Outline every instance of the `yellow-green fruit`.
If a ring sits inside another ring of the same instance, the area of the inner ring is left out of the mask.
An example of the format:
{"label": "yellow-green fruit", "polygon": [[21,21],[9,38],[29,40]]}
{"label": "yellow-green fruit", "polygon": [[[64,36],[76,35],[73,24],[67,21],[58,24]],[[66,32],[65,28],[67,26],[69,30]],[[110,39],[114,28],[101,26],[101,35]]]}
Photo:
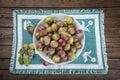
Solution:
{"label": "yellow-green fruit", "polygon": [[66,51],[70,50],[70,46],[71,48],[70,44],[66,44],[64,47],[65,52]]}
{"label": "yellow-green fruit", "polygon": [[58,47],[58,42],[54,40],[52,42],[51,40],[50,46],[54,48]]}
{"label": "yellow-green fruit", "polygon": [[43,50],[42,47],[41,48],[37,48],[38,51],[42,51]]}
{"label": "yellow-green fruit", "polygon": [[73,44],[74,40],[74,38],[72,37],[70,37],[67,42],[69,44]]}
{"label": "yellow-green fruit", "polygon": [[58,34],[64,35],[70,37],[72,36],[68,33],[64,31],[62,31]]}
{"label": "yellow-green fruit", "polygon": [[28,44],[26,42],[24,45],[23,43],[23,47],[26,51],[28,48]]}
{"label": "yellow-green fruit", "polygon": [[39,42],[44,43],[44,37],[41,37],[39,41]]}
{"label": "yellow-green fruit", "polygon": [[68,59],[72,60],[76,58],[76,54],[75,54],[71,52],[69,52],[68,55]]}
{"label": "yellow-green fruit", "polygon": [[44,43],[45,45],[49,45],[51,38],[49,36],[45,36],[44,39]]}
{"label": "yellow-green fruit", "polygon": [[67,22],[65,20],[63,23],[64,28],[65,27],[67,27]]}
{"label": "yellow-green fruit", "polygon": [[58,27],[58,25],[54,23],[53,25],[52,23],[51,29],[52,27],[52,31],[57,31]]}
{"label": "yellow-green fruit", "polygon": [[53,22],[53,18],[51,17],[46,17],[44,21],[49,24],[52,24]]}
{"label": "yellow-green fruit", "polygon": [[52,59],[55,63],[61,62],[60,61],[60,57],[58,55],[54,55]]}
{"label": "yellow-green fruit", "polygon": [[68,25],[73,24],[73,18],[71,17],[67,17],[66,22]]}
{"label": "yellow-green fruit", "polygon": [[30,49],[34,49],[34,44],[32,43],[30,43],[29,46]]}
{"label": "yellow-green fruit", "polygon": [[73,53],[75,53],[77,51],[76,47],[72,46],[70,51]]}
{"label": "yellow-green fruit", "polygon": [[59,35],[55,33],[55,34],[52,35],[52,37],[54,40],[58,40],[59,39]]}
{"label": "yellow-green fruit", "polygon": [[29,56],[33,56],[34,54],[34,50],[32,49],[28,49],[28,54]]}
{"label": "yellow-green fruit", "polygon": [[61,27],[60,29],[59,27],[58,33],[61,33],[62,31],[66,32],[67,30],[65,28]]}
{"label": "yellow-green fruit", "polygon": [[75,45],[75,47],[79,49],[82,48],[82,44],[80,42],[76,42]]}
{"label": "yellow-green fruit", "polygon": [[48,27],[46,28],[47,32],[52,32],[52,28],[50,27]]}

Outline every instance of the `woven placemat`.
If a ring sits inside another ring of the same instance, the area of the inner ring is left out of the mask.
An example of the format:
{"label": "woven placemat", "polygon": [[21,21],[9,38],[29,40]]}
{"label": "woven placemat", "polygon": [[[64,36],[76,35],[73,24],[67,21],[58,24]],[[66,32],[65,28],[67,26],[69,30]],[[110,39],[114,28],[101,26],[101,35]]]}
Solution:
{"label": "woven placemat", "polygon": [[[10,72],[16,74],[106,74],[108,70],[107,60],[106,51],[105,41],[104,34],[104,14],[102,10],[98,9],[80,9],[82,10],[77,9],[74,9],[70,10],[15,10],[13,13],[14,20],[13,21],[14,25],[13,34],[14,32],[13,39],[13,44],[12,55],[10,65]],[[54,14],[62,14],[60,13],[65,14],[71,16],[78,21],[81,26],[84,30],[85,38],[85,42],[84,47],[80,55],[75,60],[68,64],[60,65],[49,64],[48,66],[44,66],[42,63],[43,60],[42,59],[39,55],[35,53],[35,55],[31,58],[30,59],[29,64],[28,66],[26,61],[26,64],[19,64],[20,50],[24,43],[30,44],[33,43],[33,36],[30,34],[28,32],[26,27],[28,26],[32,26],[34,27],[40,20],[49,15]]]}

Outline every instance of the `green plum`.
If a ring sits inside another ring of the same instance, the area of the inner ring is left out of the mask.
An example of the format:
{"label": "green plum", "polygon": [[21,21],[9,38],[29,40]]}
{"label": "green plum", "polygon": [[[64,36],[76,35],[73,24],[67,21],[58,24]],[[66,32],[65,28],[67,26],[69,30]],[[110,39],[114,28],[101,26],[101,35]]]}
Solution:
{"label": "green plum", "polygon": [[67,42],[69,44],[73,44],[74,40],[74,38],[72,37],[70,37]]}
{"label": "green plum", "polygon": [[40,36],[39,32],[36,32],[35,35],[36,39],[39,39],[40,37]]}
{"label": "green plum", "polygon": [[50,17],[46,17],[44,21],[48,24],[52,24],[54,20],[53,19],[53,18],[49,16]]}
{"label": "green plum", "polygon": [[52,40],[50,44],[50,46],[54,48],[58,47],[58,42],[54,40]]}
{"label": "green plum", "polygon": [[58,29],[58,25],[54,23],[51,25],[52,31],[57,31]]}
{"label": "green plum", "polygon": [[65,52],[66,51],[70,50],[71,47],[70,44],[66,44],[64,47]]}
{"label": "green plum", "polygon": [[67,32],[63,31],[62,31],[58,34],[64,35],[70,37],[72,36]]}
{"label": "green plum", "polygon": [[77,50],[75,46],[72,46],[70,51],[73,53],[75,53]]}
{"label": "green plum", "polygon": [[48,36],[44,36],[44,43],[47,47],[48,46],[51,40],[52,39]]}
{"label": "green plum", "polygon": [[60,57],[58,55],[54,55],[52,59],[55,63],[59,63],[60,61]]}
{"label": "green plum", "polygon": [[68,26],[66,21],[63,22],[63,27],[67,27]]}
{"label": "green plum", "polygon": [[68,55],[68,59],[71,60],[75,59],[76,58],[76,54],[75,54],[71,52],[69,52]]}
{"label": "green plum", "polygon": [[29,46],[30,49],[34,49],[34,44],[32,43],[30,43]]}
{"label": "green plum", "polygon": [[35,54],[33,49],[28,49],[28,51],[27,52],[30,57],[31,57]]}
{"label": "green plum", "polygon": [[44,41],[44,37],[40,37],[39,43],[40,41],[43,45]]}
{"label": "green plum", "polygon": [[66,28],[62,27],[60,27],[58,31],[58,33],[61,33],[62,31],[66,32],[67,31]]}
{"label": "green plum", "polygon": [[47,32],[52,32],[52,28],[50,27],[46,27]]}
{"label": "green plum", "polygon": [[48,51],[49,53],[47,54],[51,56],[55,53],[55,49],[53,48],[49,48]]}
{"label": "green plum", "polygon": [[71,17],[67,17],[66,22],[68,25],[73,24],[73,18]]}
{"label": "green plum", "polygon": [[74,27],[69,27],[68,29],[68,33],[72,34],[71,35],[75,34],[76,31]]}
{"label": "green plum", "polygon": [[52,35],[53,40],[58,40],[59,38],[59,34],[55,33]]}
{"label": "green plum", "polygon": [[77,49],[81,49],[82,48],[82,44],[79,42],[75,42],[75,46]]}
{"label": "green plum", "polygon": [[24,45],[23,43],[23,47],[26,51],[28,48],[28,44],[26,42]]}

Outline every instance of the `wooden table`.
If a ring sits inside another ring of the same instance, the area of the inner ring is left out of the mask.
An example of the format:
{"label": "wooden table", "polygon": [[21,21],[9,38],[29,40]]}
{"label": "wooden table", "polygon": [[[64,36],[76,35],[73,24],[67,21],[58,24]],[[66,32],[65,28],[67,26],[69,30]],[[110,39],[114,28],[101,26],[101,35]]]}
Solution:
{"label": "wooden table", "polygon": [[[13,80],[17,79],[22,80],[38,80],[36,79],[43,80],[51,80],[49,79],[56,80],[77,80],[77,79],[80,80],[120,80],[120,0],[50,0],[52,1],[48,0],[0,0],[0,80]],[[57,75],[15,75],[10,73],[9,70],[9,66],[12,48],[12,44],[13,34],[12,30],[13,28],[13,20],[12,11],[16,9],[42,9],[74,9],[93,8],[102,8],[100,9],[104,10],[105,16],[105,35],[107,52],[109,69],[108,74],[104,75],[80,75],[82,74],[74,75],[75,74],[67,75],[61,75],[63,74]]]}

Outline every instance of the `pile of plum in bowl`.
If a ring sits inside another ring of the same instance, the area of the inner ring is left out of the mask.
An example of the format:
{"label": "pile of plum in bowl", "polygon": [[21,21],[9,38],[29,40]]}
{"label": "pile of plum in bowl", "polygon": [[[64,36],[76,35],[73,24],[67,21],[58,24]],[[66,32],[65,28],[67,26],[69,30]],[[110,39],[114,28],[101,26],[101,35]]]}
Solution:
{"label": "pile of plum in bowl", "polygon": [[78,21],[72,17],[65,14],[53,14],[48,16],[47,16],[38,23],[34,31],[33,38],[33,40],[36,52],[42,59],[50,63],[55,64],[64,64],[69,63],[76,59],[81,53],[84,46],[85,38],[84,32],[81,27]]}

